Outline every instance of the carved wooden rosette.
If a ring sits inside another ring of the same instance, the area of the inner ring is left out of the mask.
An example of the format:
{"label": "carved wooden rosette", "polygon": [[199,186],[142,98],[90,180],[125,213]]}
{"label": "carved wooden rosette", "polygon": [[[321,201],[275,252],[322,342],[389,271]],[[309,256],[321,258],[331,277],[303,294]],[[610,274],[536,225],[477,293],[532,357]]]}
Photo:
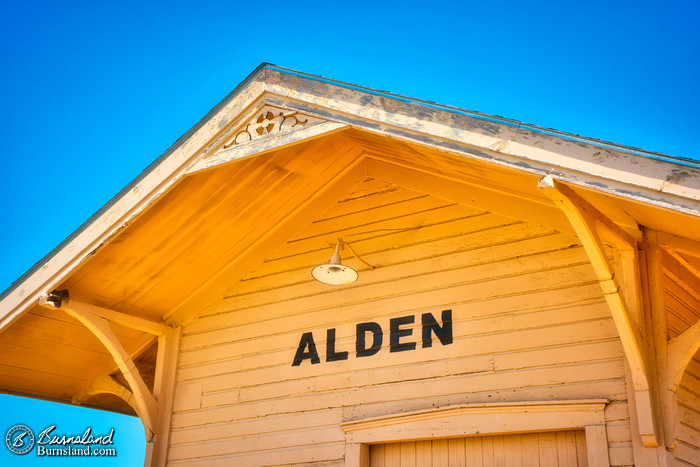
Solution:
{"label": "carved wooden rosette", "polygon": [[284,133],[288,133],[296,130],[323,122],[324,120],[310,116],[301,114],[295,111],[271,106],[263,106],[252,119],[242,126],[235,132],[235,136],[225,143],[223,147],[225,149],[259,139]]}

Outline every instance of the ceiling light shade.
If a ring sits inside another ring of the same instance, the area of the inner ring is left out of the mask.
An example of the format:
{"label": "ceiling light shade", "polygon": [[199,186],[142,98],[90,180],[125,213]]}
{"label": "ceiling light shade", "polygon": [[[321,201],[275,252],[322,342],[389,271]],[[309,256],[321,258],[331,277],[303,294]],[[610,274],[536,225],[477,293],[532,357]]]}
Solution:
{"label": "ceiling light shade", "polygon": [[355,270],[347,266],[342,265],[338,251],[342,244],[341,240],[336,246],[335,252],[332,257],[329,263],[317,266],[311,272],[314,279],[325,284],[332,285],[339,285],[348,284],[356,281],[359,276]]}

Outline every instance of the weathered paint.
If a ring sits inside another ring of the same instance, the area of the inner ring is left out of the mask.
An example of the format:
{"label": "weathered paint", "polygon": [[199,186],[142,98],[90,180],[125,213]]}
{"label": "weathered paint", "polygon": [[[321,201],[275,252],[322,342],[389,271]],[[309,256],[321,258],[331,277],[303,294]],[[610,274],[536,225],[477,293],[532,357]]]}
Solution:
{"label": "weathered paint", "polygon": [[[698,166],[684,161],[320,79],[265,65],[41,265],[1,298],[0,385],[5,391],[137,412],[155,436],[148,449],[149,462],[228,464],[312,463],[366,465],[382,450],[418,449],[419,430],[432,430],[433,459],[470,454],[467,443],[531,452],[534,436],[546,463],[569,459],[572,438],[590,465],[663,465],[677,458],[687,463],[697,451],[698,408],[695,373],[700,296],[700,219]],[[342,258],[361,273],[358,283],[333,289],[312,281],[308,270],[326,259],[339,236],[347,238],[368,263],[349,256]],[[320,119],[313,125],[226,146],[268,106]],[[36,298],[59,286],[92,310],[73,319],[62,311],[36,307]],[[577,206],[573,217],[536,188],[543,175],[554,177]],[[154,345],[149,333],[176,335],[183,324],[182,344]],[[385,433],[372,442],[402,444],[371,450],[360,435]],[[35,346],[18,367],[13,355],[28,341]],[[113,377],[122,370],[138,389],[132,392]],[[445,315],[439,326],[435,310],[451,310],[449,340]],[[552,430],[569,430],[554,449]],[[659,448],[651,447],[649,426],[658,431]],[[103,399],[100,394],[115,394],[123,399]]]}

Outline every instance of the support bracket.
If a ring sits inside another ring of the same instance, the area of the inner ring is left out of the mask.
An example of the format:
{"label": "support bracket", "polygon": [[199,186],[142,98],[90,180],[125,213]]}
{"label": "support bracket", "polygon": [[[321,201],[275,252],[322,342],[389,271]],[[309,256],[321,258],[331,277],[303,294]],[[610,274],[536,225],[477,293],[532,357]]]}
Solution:
{"label": "support bracket", "polygon": [[[38,302],[42,306],[61,309],[77,320],[92,332],[108,350],[132,390],[130,392],[115,380],[107,375],[97,379],[74,395],[73,401],[82,401],[90,395],[105,392],[114,394],[128,402],[134,409],[141,420],[145,431],[146,439],[150,442],[159,429],[158,404],[157,397],[162,383],[156,380],[154,394],[149,390],[132,359],[121,343],[109,323],[113,322],[157,336],[160,350],[173,333],[173,329],[163,324],[78,301],[70,299],[66,291],[55,291],[42,297]],[[163,376],[163,362],[160,358],[157,364],[156,376]]]}
{"label": "support bracket", "polygon": [[96,378],[73,395],[70,401],[74,404],[79,405],[94,395],[103,394],[112,394],[128,403],[140,417],[138,406],[135,403],[133,393],[114,378],[108,375],[104,375]]}
{"label": "support bracket", "polygon": [[557,182],[550,176],[546,176],[538,183],[538,187],[561,209],[574,229],[591,262],[618,331],[631,374],[634,389],[639,431],[644,447],[657,447],[658,443],[654,422],[649,380],[648,366],[645,361],[640,332],[635,325],[628,307],[623,297],[599,236],[597,227],[601,226],[614,236],[629,244],[636,245],[630,236],[576,193],[568,187]]}

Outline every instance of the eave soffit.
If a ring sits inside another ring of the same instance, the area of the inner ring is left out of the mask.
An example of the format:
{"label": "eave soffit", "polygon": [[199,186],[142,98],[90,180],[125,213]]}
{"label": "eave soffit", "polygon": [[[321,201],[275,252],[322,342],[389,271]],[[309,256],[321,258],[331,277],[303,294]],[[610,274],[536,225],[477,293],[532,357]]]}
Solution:
{"label": "eave soffit", "polygon": [[111,201],[2,295],[0,314],[0,328],[4,327],[37,299],[39,294],[53,287],[184,176],[230,161],[338,130],[348,126],[446,151],[452,154],[539,175],[552,175],[563,182],[697,216],[700,212],[700,164],[672,158],[540,129],[508,120],[495,118],[337,82],[264,64]]}

